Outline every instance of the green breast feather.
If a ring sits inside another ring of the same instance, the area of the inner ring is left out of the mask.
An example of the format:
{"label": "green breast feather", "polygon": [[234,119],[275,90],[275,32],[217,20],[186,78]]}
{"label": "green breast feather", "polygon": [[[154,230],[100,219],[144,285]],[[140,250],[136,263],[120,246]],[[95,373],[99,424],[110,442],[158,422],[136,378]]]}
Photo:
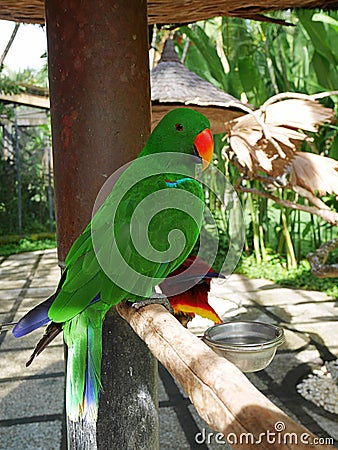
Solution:
{"label": "green breast feather", "polygon": [[[53,321],[62,322],[68,320],[87,307],[95,296],[100,292],[101,300],[109,304],[116,304],[124,299],[135,301],[139,297],[151,297],[152,287],[158,284],[172,271],[184,261],[192,249],[199,235],[203,211],[203,191],[200,184],[192,178],[183,178],[173,179],[173,174],[161,174],[138,181],[119,201],[115,209],[116,197],[120,197],[119,186],[114,189],[83,234],[74,245],[66,260],[67,270],[67,277],[58,296],[49,311],[49,316]],[[140,205],[137,218],[132,222],[135,210]],[[147,201],[148,197],[147,208],[142,208],[141,201]],[[115,218],[113,224],[111,209]],[[174,207],[175,203],[180,208]]]}

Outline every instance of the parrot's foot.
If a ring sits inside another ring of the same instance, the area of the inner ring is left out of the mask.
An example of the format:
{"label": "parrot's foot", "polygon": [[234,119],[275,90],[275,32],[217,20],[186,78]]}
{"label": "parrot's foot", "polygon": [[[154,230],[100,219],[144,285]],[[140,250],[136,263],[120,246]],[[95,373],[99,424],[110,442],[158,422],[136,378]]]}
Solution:
{"label": "parrot's foot", "polygon": [[163,305],[171,314],[175,314],[174,313],[173,309],[168,299],[165,295],[158,293],[153,293],[152,297],[139,301],[132,303],[132,307],[138,310],[139,309],[145,306],[151,305],[154,304],[158,304]]}

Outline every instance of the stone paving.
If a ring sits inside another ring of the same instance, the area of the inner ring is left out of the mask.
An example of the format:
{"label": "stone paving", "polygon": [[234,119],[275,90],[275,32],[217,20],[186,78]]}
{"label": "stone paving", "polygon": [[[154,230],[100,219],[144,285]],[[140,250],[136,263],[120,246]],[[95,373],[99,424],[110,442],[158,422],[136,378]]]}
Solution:
{"label": "stone paving", "polygon": [[[273,361],[265,370],[247,375],[250,381],[272,401],[296,420],[308,428],[319,437],[338,439],[338,415],[326,411],[297,394],[296,385],[315,368],[321,367],[324,362],[336,359],[338,352],[338,301],[322,293],[282,288],[267,280],[250,280],[234,273],[225,281],[217,281],[213,283],[210,302],[224,320],[249,320],[262,321],[281,325],[285,330],[286,342],[278,351]],[[63,345],[61,336],[27,369],[25,363],[41,334],[39,330],[22,339],[15,339],[10,332],[0,333],[0,450],[57,450],[66,448],[63,399],[64,379]],[[0,323],[15,321],[24,313],[52,293],[59,277],[55,250],[46,250],[0,258]],[[183,391],[161,365],[159,371],[160,450],[208,449],[229,448],[224,442],[217,444],[213,437],[208,440],[202,438],[211,432],[198,415]],[[211,324],[208,320],[197,318],[189,325],[193,333],[200,334]]]}

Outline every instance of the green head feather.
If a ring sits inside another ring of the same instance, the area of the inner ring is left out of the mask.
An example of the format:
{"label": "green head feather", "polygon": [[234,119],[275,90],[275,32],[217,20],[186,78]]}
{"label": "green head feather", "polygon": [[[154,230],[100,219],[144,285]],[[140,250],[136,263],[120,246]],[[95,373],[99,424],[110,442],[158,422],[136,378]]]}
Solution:
{"label": "green head feather", "polygon": [[194,110],[187,108],[177,108],[165,115],[155,128],[149,138],[140,156],[150,155],[156,153],[173,152],[177,152],[194,155],[194,141],[197,135],[206,128],[210,128],[210,122],[205,116]]}

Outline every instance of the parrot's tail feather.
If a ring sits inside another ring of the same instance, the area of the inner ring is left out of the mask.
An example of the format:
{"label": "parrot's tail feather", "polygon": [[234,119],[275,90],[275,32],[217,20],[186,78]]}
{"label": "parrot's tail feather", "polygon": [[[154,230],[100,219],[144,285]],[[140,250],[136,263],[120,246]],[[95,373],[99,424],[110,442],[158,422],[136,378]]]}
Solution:
{"label": "parrot's tail feather", "polygon": [[12,331],[13,335],[17,338],[21,337],[50,322],[50,318],[48,316],[48,312],[51,305],[57,296],[57,291],[54,294],[31,310],[24,316],[22,317]]}
{"label": "parrot's tail feather", "polygon": [[95,421],[97,418],[99,398],[99,393],[101,386],[100,380],[102,345],[102,323],[105,311],[101,315],[97,310],[92,313],[90,307],[64,325],[64,335],[66,343],[68,347],[66,391],[66,408],[69,419],[73,421],[84,420]]}
{"label": "parrot's tail feather", "polygon": [[36,346],[32,354],[29,359],[26,363],[26,367],[27,367],[32,363],[36,356],[38,356],[59,334],[62,330],[62,325],[60,322],[59,324],[52,322],[46,329],[45,333]]}
{"label": "parrot's tail feather", "polygon": [[[95,333],[93,327],[88,326],[88,349],[87,358],[86,377],[84,397],[84,412],[87,417],[89,414],[89,419],[96,419],[98,410],[99,392],[101,387],[100,376],[101,355],[102,351],[102,345],[99,346],[95,340],[98,339],[102,343],[102,333],[100,330],[100,336],[94,336],[98,333]],[[92,354],[94,350],[100,352],[100,360],[98,361],[96,354]],[[99,368],[98,366],[99,361]]]}

